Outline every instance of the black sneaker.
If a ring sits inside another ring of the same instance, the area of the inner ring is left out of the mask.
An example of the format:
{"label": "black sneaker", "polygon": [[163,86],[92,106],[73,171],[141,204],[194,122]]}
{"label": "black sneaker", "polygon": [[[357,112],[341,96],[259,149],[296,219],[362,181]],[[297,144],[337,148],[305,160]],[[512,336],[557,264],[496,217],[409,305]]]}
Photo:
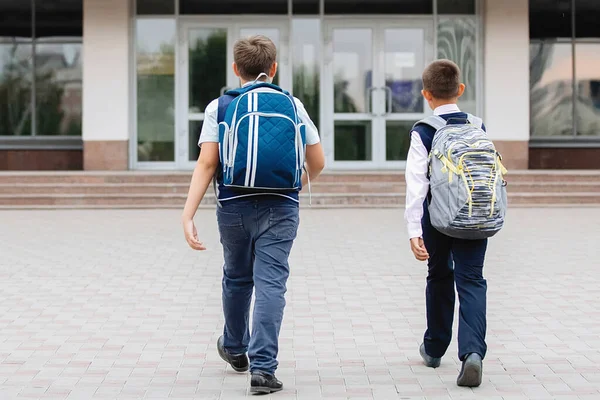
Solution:
{"label": "black sneaker", "polygon": [[250,392],[257,394],[267,394],[280,391],[283,389],[283,384],[274,375],[270,375],[260,371],[252,372],[251,379],[251,383]]}
{"label": "black sneaker", "polygon": [[471,353],[464,359],[460,373],[457,379],[457,385],[464,387],[477,387],[481,385],[482,379],[482,359],[480,355],[476,353]]}
{"label": "black sneaker", "polygon": [[249,362],[248,358],[246,354],[239,354],[235,355],[233,354],[229,354],[225,348],[223,347],[224,337],[222,336],[218,339],[217,346],[218,353],[223,360],[229,364],[230,364],[234,371],[239,372],[244,372],[248,371],[249,367]]}

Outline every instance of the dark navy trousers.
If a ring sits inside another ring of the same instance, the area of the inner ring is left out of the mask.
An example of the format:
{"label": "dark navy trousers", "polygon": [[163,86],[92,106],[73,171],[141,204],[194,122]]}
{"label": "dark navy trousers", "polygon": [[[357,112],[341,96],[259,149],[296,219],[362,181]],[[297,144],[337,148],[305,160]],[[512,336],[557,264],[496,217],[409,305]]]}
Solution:
{"label": "dark navy trousers", "polygon": [[439,232],[431,224],[426,204],[422,223],[424,244],[429,254],[426,292],[427,326],[424,339],[426,353],[433,357],[443,357],[451,341],[455,304],[455,284],[459,300],[458,347],[458,354],[461,361],[470,353],[478,353],[484,359],[487,349],[485,340],[486,332],[486,304],[487,284],[483,276],[483,268],[488,239],[478,240],[467,240],[451,238]]}

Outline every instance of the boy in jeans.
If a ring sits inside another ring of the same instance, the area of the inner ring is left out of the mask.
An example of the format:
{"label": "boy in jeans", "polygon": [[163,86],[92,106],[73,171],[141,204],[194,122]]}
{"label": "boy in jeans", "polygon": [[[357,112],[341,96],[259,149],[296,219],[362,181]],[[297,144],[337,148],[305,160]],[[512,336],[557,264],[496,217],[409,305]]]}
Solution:
{"label": "boy in jeans", "polygon": [[[280,193],[266,193],[258,189],[240,193],[224,185],[222,175],[218,180],[218,196],[217,219],[224,256],[222,298],[225,322],[224,333],[217,342],[218,354],[238,372],[251,371],[251,393],[269,393],[281,390],[283,386],[274,376],[277,367],[278,341],[285,303],[286,284],[289,274],[288,258],[299,226],[299,191]],[[185,237],[190,247],[196,250],[205,250],[205,246],[199,241],[193,218],[211,180],[220,167],[219,138],[219,123],[224,111],[217,98],[207,106],[199,141],[201,152],[193,174],[188,196],[182,218]],[[243,88],[261,82],[270,83],[277,71],[276,48],[270,39],[264,36],[254,36],[235,42],[233,69]],[[294,98],[297,115],[305,126],[306,150],[306,168],[311,179],[315,179],[324,168],[324,156],[317,129],[300,101]],[[254,309],[252,336],[249,331],[249,314],[253,288],[256,296]],[[302,183],[306,185],[308,178],[305,173],[302,177]]]}
{"label": "boy in jeans", "polygon": [[[487,348],[485,341],[486,329],[486,297],[487,285],[482,273],[488,239],[472,240],[452,238],[437,231],[431,224],[428,209],[427,199],[430,194],[428,167],[428,159],[436,129],[425,124],[416,124],[412,130],[405,175],[407,187],[405,219],[407,224],[411,249],[418,261],[428,261],[428,271],[426,293],[427,329],[419,351],[426,366],[437,368],[451,341],[455,299],[455,283],[460,301],[458,335],[459,358],[463,363],[457,381],[458,386],[477,387],[482,383],[482,361],[485,356]],[[465,85],[460,82],[460,70],[456,64],[448,60],[438,60],[429,65],[423,73],[423,96],[435,114],[441,117],[449,124],[465,124],[469,115],[460,111],[457,105],[458,100],[465,90]]]}

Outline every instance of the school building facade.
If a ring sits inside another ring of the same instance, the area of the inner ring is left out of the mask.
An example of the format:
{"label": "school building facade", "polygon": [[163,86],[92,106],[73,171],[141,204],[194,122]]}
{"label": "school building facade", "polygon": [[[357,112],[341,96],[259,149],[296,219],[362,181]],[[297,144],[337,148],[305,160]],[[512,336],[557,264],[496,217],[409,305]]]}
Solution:
{"label": "school building facade", "polygon": [[459,105],[462,109],[482,116],[509,169],[600,169],[600,24],[600,2],[591,0],[105,0],[0,0],[0,170],[190,170],[198,155],[197,139],[207,103],[238,83],[231,69],[233,44],[238,37],[264,33],[278,45],[279,71],[275,81],[301,99],[319,128],[330,170],[400,170],[404,168],[411,124],[431,113],[420,94],[422,69],[435,58],[452,58],[461,68],[467,89]]}

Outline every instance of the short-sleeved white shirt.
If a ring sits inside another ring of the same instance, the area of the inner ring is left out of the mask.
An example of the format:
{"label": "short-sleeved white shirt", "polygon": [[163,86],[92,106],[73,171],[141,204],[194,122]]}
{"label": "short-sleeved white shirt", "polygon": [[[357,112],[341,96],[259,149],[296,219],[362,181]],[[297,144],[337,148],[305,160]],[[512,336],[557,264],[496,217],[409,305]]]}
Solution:
{"label": "short-sleeved white shirt", "polygon": [[[205,110],[205,116],[202,127],[198,145],[207,142],[219,142],[219,129],[217,120],[218,108],[218,98],[209,103]],[[294,99],[301,122],[305,124],[306,140],[306,145],[313,145],[319,143],[320,141],[318,130],[308,114],[304,106],[300,100],[294,97]]]}

